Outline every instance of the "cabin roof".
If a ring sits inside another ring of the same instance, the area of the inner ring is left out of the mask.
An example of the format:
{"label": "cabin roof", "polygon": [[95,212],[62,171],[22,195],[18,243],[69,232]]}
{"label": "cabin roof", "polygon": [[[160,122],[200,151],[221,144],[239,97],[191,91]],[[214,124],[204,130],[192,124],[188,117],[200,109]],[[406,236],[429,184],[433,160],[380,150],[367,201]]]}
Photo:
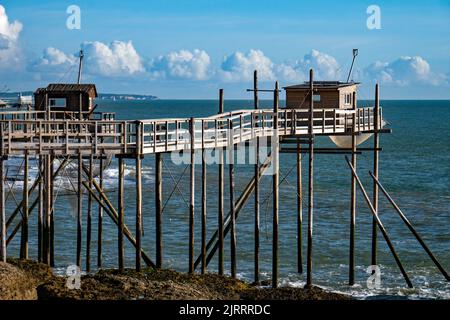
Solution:
{"label": "cabin roof", "polygon": [[37,89],[36,94],[44,93],[49,92],[58,92],[63,93],[76,92],[89,93],[93,89],[96,97],[98,96],[95,84],[50,84],[45,88],[41,88]]}
{"label": "cabin roof", "polygon": [[[351,82],[329,81],[314,81],[313,83],[314,89],[338,89],[340,88],[352,86],[360,84],[359,82]],[[283,87],[283,89],[287,90],[288,89],[305,89],[305,90],[309,89],[310,84],[309,81],[305,81],[304,83],[300,84]]]}

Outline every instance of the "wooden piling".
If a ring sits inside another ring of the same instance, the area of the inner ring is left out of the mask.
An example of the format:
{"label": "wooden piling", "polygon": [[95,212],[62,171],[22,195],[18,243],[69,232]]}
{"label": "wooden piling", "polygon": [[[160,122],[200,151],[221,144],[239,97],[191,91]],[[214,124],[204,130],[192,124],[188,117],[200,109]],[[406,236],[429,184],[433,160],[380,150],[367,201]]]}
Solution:
{"label": "wooden piling", "polygon": [[195,198],[195,122],[194,118],[191,118],[190,123],[190,145],[191,149],[190,152],[190,195],[189,218],[189,272],[191,275],[194,271],[194,228]]}
{"label": "wooden piling", "polygon": [[155,219],[156,227],[156,267],[161,269],[163,261],[162,230],[162,168],[162,153],[155,153],[155,165],[156,171],[155,175],[156,179],[155,180],[155,197],[156,215]]}
{"label": "wooden piling", "polygon": [[37,224],[38,228],[38,262],[42,262],[43,256],[43,228],[44,206],[44,189],[43,185],[44,177],[44,171],[43,167],[44,165],[43,156],[39,156],[39,160],[38,164],[39,168],[39,176],[40,174],[38,185],[38,220]]}
{"label": "wooden piling", "polygon": [[[206,267],[207,269],[206,260],[207,251],[206,244],[207,240],[206,239],[206,235],[207,213],[207,178],[206,173],[207,167],[206,160],[206,150],[203,144],[202,149],[202,206],[202,211],[201,234],[201,246],[202,256],[201,273],[204,274],[206,273]],[[202,125],[202,135],[204,139],[204,126],[204,125]]]}
{"label": "wooden piling", "polygon": [[279,87],[277,81],[275,85],[274,96],[274,108],[273,125],[274,133],[272,143],[274,144],[273,151],[273,160],[272,164],[273,172],[273,230],[272,253],[272,288],[278,288],[278,263],[279,265],[278,256],[278,252],[279,238],[278,234],[279,220],[279,149],[278,122],[279,100]]}
{"label": "wooden piling", "polygon": [[[98,269],[102,269],[102,251],[103,229],[103,208],[101,204],[99,204],[98,211],[98,219],[97,226],[98,224],[97,239],[97,265]],[[99,160],[99,181],[100,187],[103,191],[103,171],[104,171],[103,167],[104,165],[103,160],[103,156],[101,156]],[[99,202],[103,202],[102,198]],[[92,184],[91,180],[89,184]]]}
{"label": "wooden piling", "polygon": [[[382,119],[379,119],[379,112],[380,108],[379,97],[379,85],[377,82],[375,89],[375,98],[374,121],[374,140],[373,169],[374,178],[378,179],[379,163],[379,150],[378,152],[380,142],[379,131],[380,123]],[[373,265],[377,265],[377,229],[378,229],[375,217],[373,217],[372,224],[372,240],[371,263]],[[375,180],[373,183],[373,188],[372,201],[376,214],[378,214],[378,202],[379,192],[378,185]]]}
{"label": "wooden piling", "polygon": [[55,266],[55,248],[54,243],[55,230],[54,207],[54,182],[55,178],[54,171],[54,156],[50,155],[49,171],[50,185],[50,192],[49,201],[50,213],[49,240],[49,248],[50,262],[50,266],[53,267]]}
{"label": "wooden piling", "polygon": [[118,180],[119,178],[118,185],[118,265],[119,271],[124,271],[124,171],[125,169],[124,160],[121,156],[118,159]]}
{"label": "wooden piling", "polygon": [[236,279],[236,214],[234,196],[235,179],[234,178],[234,154],[233,131],[233,124],[231,120],[229,120],[229,126],[228,124],[229,132],[229,155],[228,159],[229,165],[229,179],[230,201],[230,213],[231,217],[230,222],[231,229],[230,234],[230,244],[231,276]]}
{"label": "wooden piling", "polygon": [[[4,165],[5,159],[3,155],[3,145],[0,151],[0,262],[6,262],[7,253],[6,248],[7,246],[6,241],[6,237],[7,229],[6,231],[5,196],[4,182],[5,176],[5,171]],[[1,132],[1,140],[3,140],[3,126],[4,125],[0,124]]]}
{"label": "wooden piling", "polygon": [[[216,149],[219,153],[219,160],[218,169],[219,173],[218,182],[219,186],[218,187],[219,191],[218,198],[218,244],[219,248],[218,259],[218,274],[223,276],[224,270],[224,220],[223,222],[224,216],[224,161],[223,148]],[[224,111],[224,93],[223,89],[219,89],[219,114],[222,114]]]}
{"label": "wooden piling", "polygon": [[78,156],[78,172],[77,189],[78,195],[77,218],[77,245],[76,262],[77,266],[81,268],[81,261],[82,239],[82,206],[83,196],[82,181],[83,177],[82,174],[83,158],[81,152],[80,152]]}
{"label": "wooden piling", "polygon": [[135,170],[136,188],[136,248],[135,253],[136,271],[141,271],[141,259],[142,237],[142,167],[141,146],[142,142],[141,139],[142,129],[140,121],[136,121],[136,166]]}
{"label": "wooden piling", "polygon": [[[350,238],[349,251],[349,284],[350,286],[354,285],[355,281],[355,240],[356,218],[356,181],[355,176],[351,173],[351,191],[350,214]],[[356,101],[356,94],[354,91],[352,102],[353,109],[351,133],[352,145],[352,156],[351,160],[353,168],[354,168],[356,172],[356,146],[357,148],[356,139],[356,112],[357,108]]]}
{"label": "wooden piling", "polygon": [[[92,233],[92,196],[89,192],[88,195],[88,202],[86,228],[86,272],[90,272],[91,243]],[[92,189],[92,181],[94,176],[93,171],[93,165],[94,167],[93,159],[93,155],[90,155],[89,162],[89,185]]]}
{"label": "wooden piling", "polygon": [[29,216],[29,199],[28,194],[29,162],[29,158],[27,153],[25,153],[24,158],[24,164],[23,187],[23,195],[22,218],[21,235],[20,258],[23,259],[28,259],[28,240],[29,222],[28,224]]}
{"label": "wooden piling", "polygon": [[[259,283],[259,265],[260,243],[260,184],[259,166],[260,158],[259,151],[260,153],[260,140],[257,136],[255,143],[256,143],[255,150],[255,162],[254,171],[255,181],[254,194],[255,198],[254,213],[255,214],[254,221],[254,281],[256,284]],[[257,69],[254,72],[254,108],[256,111],[259,107],[258,86],[258,80]]]}
{"label": "wooden piling", "polygon": [[297,138],[297,187],[297,243],[297,269],[299,274],[303,273],[303,269],[302,258],[303,253],[302,232],[303,217],[302,210],[303,201],[302,194],[302,157],[300,140],[301,139]]}
{"label": "wooden piling", "polygon": [[307,251],[307,280],[306,287],[312,287],[312,263],[313,220],[314,198],[314,185],[313,181],[314,177],[314,139],[313,135],[314,119],[314,83],[313,85],[314,74],[313,69],[310,69],[310,90],[309,123],[309,158],[308,199],[308,228]]}

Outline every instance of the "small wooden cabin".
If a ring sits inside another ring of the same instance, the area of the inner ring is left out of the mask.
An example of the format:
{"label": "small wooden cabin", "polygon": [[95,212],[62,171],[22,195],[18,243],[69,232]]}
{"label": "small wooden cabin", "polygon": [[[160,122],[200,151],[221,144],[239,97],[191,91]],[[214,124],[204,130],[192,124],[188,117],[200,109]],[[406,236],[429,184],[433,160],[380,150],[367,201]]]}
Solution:
{"label": "small wooden cabin", "polygon": [[[345,83],[347,82],[331,81],[314,81],[313,85],[314,89],[314,108],[321,109],[347,109],[352,108],[353,102],[353,95],[357,90],[359,83],[353,82]],[[306,83],[284,87],[286,94],[286,108],[290,109],[303,108],[309,108],[310,103],[309,99],[309,90],[310,86],[309,82],[304,82]]]}
{"label": "small wooden cabin", "polygon": [[39,88],[35,93],[35,109],[38,111],[46,111],[49,106],[50,111],[83,112],[90,112],[94,107],[94,99],[98,96],[95,84],[50,84],[45,88]]}

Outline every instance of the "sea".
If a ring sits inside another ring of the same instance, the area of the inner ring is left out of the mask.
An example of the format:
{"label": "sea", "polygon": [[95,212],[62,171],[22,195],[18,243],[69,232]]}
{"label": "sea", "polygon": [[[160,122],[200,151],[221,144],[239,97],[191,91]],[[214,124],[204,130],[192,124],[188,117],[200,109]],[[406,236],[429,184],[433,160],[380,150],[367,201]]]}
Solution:
{"label": "sea", "polygon": [[[450,286],[384,196],[380,193],[380,217],[415,288],[408,288],[382,235],[378,233],[378,262],[380,281],[375,288],[370,280],[372,215],[359,190],[357,194],[355,284],[349,287],[350,189],[351,174],[343,155],[316,154],[314,163],[313,284],[329,290],[349,294],[358,299],[450,299]],[[379,176],[381,182],[446,270],[450,271],[450,101],[401,100],[382,100],[383,116],[393,133],[381,135],[380,170]],[[189,169],[174,162],[170,154],[164,154],[163,159],[163,267],[184,272],[188,271],[189,211]],[[307,192],[303,192],[303,273],[298,273],[297,256],[296,154],[280,154],[279,245],[280,285],[302,287],[306,280]],[[74,167],[68,167],[55,182],[55,271],[62,275],[76,260],[76,217],[77,201],[74,192],[76,185],[73,173]],[[116,118],[121,120],[194,117],[205,117],[218,112],[218,102],[214,100],[172,100],[126,101],[99,100],[98,112],[116,112]],[[241,211],[237,220],[237,272],[239,278],[252,282],[254,275],[254,199],[252,195]],[[272,176],[262,176],[261,184],[260,267],[262,281],[271,278],[272,258]],[[147,155],[143,162],[143,248],[155,260],[155,171],[153,155]],[[218,200],[218,165],[207,165],[207,235],[209,239],[217,228]],[[103,268],[117,268],[117,228],[105,213],[103,245]],[[134,176],[134,160],[126,160],[126,224],[134,231],[136,198]],[[373,168],[373,152],[366,152],[357,156],[357,169],[366,190],[371,197],[373,184],[368,172]],[[200,255],[201,169],[200,164],[196,168],[195,255]],[[117,164],[115,158],[105,172],[105,188],[112,203],[117,205]],[[235,168],[236,199],[253,176],[254,165],[241,163]],[[7,217],[11,214],[20,198],[24,183],[10,179],[7,183],[7,190],[12,189],[7,202]],[[96,272],[98,207],[94,203],[92,215],[91,267]],[[35,259],[37,255],[36,210],[30,217],[30,257]],[[225,111],[253,108],[253,100],[225,100]],[[126,267],[134,267],[135,249],[126,241]],[[87,196],[85,196],[83,216],[83,266],[85,265]],[[8,247],[8,255],[19,256],[20,232]],[[225,240],[225,272],[230,273],[230,240],[228,236]],[[21,166],[22,158],[10,158],[7,164],[11,174]],[[308,174],[307,154],[302,161],[304,191],[307,191]],[[225,211],[229,210],[228,174],[225,174]],[[318,137],[316,146],[333,147],[327,137]],[[30,185],[36,174],[36,159],[31,159]],[[208,272],[217,272],[217,254],[208,266]],[[272,108],[272,101],[262,100],[260,108]],[[360,106],[373,106],[373,101],[359,101]],[[371,147],[373,143],[370,138],[361,147]]]}

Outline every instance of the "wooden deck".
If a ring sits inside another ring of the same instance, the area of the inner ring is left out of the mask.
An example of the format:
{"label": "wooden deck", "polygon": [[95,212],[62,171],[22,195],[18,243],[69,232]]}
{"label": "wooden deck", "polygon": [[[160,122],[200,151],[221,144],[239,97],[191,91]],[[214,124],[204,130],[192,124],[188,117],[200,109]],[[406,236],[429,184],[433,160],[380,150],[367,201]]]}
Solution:
{"label": "wooden deck", "polygon": [[[79,120],[77,112],[71,115],[54,113],[44,116],[45,112],[26,111],[20,112],[0,112],[0,155],[6,156],[13,155],[75,155],[82,154],[134,156],[140,154],[160,153],[185,150],[224,147],[245,142],[259,137],[286,136],[309,137],[309,110],[282,109],[278,113],[278,129],[274,130],[274,111],[261,109],[263,110],[241,110],[224,113],[204,118],[153,119],[149,120],[121,121],[117,120],[110,114],[99,114],[91,120]],[[374,108],[361,108],[354,110],[314,109],[313,135],[334,135],[351,134],[354,117],[356,122],[356,133],[369,133],[374,131]],[[139,145],[136,149],[136,141],[140,141]],[[383,118],[380,109],[379,119]],[[191,141],[191,133],[195,135]]]}

